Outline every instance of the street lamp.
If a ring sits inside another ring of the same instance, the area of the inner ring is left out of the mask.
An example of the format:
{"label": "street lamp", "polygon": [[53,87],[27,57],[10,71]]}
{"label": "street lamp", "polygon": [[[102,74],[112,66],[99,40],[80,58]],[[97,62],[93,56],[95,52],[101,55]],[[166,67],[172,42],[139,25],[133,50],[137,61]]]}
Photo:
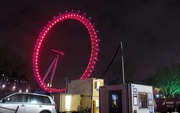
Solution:
{"label": "street lamp", "polygon": [[3,83],[2,88],[5,88],[7,86],[4,84]]}

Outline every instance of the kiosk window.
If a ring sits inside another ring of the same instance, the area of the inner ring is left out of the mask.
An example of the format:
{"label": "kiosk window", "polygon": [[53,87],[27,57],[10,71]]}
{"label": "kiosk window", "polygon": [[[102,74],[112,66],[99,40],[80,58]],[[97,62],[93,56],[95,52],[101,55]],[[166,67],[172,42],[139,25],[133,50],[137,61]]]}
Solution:
{"label": "kiosk window", "polygon": [[148,97],[147,94],[148,93],[138,93],[139,104],[139,108],[148,108],[148,98],[146,97]]}
{"label": "kiosk window", "polygon": [[122,113],[122,91],[120,90],[111,90],[107,93],[110,93],[108,94],[109,100],[109,112],[107,113]]}

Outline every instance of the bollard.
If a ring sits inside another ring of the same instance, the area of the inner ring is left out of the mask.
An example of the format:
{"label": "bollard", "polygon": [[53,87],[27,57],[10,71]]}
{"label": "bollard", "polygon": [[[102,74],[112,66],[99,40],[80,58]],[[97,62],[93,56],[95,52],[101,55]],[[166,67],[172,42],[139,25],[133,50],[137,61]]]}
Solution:
{"label": "bollard", "polygon": [[93,100],[93,113],[96,113],[96,101]]}

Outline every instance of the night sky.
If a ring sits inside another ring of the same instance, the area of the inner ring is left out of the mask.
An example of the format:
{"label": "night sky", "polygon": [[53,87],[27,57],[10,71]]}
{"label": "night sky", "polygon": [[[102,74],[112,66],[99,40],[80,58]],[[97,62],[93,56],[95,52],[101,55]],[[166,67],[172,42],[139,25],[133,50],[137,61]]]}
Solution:
{"label": "night sky", "polygon": [[[96,29],[99,31],[98,36],[101,41],[100,44],[99,60],[95,68],[94,77],[101,76],[101,75],[109,64],[113,57],[121,41],[123,42],[125,62],[127,60],[132,62],[137,66],[137,70],[135,74],[136,81],[141,81],[156,71],[159,66],[167,66],[177,62],[177,58],[176,54],[180,54],[180,31],[179,33],[180,25],[180,14],[179,16],[180,8],[180,0],[88,0],[52,0],[54,1],[46,0],[38,0],[34,1],[30,0],[22,0],[4,1],[6,0],[0,2],[0,12],[1,16],[0,21],[0,32],[1,38],[0,45],[2,46],[7,45],[18,53],[25,61],[29,63],[31,69],[32,67],[32,56],[35,43],[41,31],[53,17],[65,12],[73,10],[76,11],[80,10],[81,14],[86,13],[87,17],[91,17],[91,21],[95,24]],[[49,31],[41,47],[39,64],[41,75],[45,74],[55,55],[50,50],[54,49],[62,51],[66,54],[60,57],[56,73],[54,86],[61,88],[65,86],[65,77],[72,79],[78,79],[81,75],[86,67],[88,62],[90,51],[90,40],[88,32],[80,22],[72,20],[65,20],[54,27]],[[117,56],[120,60],[120,51]]]}

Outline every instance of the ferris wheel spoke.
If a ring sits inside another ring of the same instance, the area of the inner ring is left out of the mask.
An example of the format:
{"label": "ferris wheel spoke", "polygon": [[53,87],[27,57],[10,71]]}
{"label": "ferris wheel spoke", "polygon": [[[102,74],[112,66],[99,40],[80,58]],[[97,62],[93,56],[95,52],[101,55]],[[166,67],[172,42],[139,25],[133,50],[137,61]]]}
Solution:
{"label": "ferris wheel spoke", "polygon": [[44,83],[49,73],[53,66],[56,61],[56,58],[55,58],[48,69],[43,79],[43,81]]}

